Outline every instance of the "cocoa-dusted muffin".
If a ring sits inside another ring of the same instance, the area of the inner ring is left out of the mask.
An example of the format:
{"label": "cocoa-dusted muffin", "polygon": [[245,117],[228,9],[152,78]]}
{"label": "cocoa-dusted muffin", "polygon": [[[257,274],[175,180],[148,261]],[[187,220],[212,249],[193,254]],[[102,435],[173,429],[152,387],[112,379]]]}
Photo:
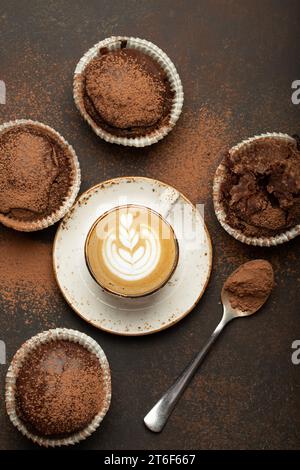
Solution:
{"label": "cocoa-dusted muffin", "polygon": [[2,126],[0,133],[0,221],[5,224],[21,230],[42,228],[48,224],[44,220],[52,216],[54,222],[65,214],[58,214],[68,199],[72,205],[79,188],[80,180],[80,173],[77,158],[73,150],[60,135],[47,126],[39,123],[29,122],[28,123]]}
{"label": "cocoa-dusted muffin", "polygon": [[57,437],[67,436],[83,429],[91,423],[93,419],[102,409],[105,405],[105,395],[102,369],[97,356],[81,345],[67,340],[56,340],[39,345],[25,358],[17,376],[15,393],[17,414],[31,432],[38,436]]}
{"label": "cocoa-dusted muffin", "polygon": [[219,197],[220,201],[224,208],[226,215],[226,223],[231,227],[238,230],[248,237],[272,237],[285,232],[300,223],[300,151],[295,140],[291,139],[281,139],[269,137],[264,137],[255,140],[239,149],[227,154],[223,162],[225,169]]}
{"label": "cocoa-dusted muffin", "polygon": [[139,50],[124,47],[117,50],[100,49],[98,55],[88,63],[83,73],[84,93],[84,105],[87,112],[96,124],[106,131],[116,136],[123,137],[138,137],[147,135],[169,122],[172,103],[174,96],[166,73],[159,63],[147,54]]}

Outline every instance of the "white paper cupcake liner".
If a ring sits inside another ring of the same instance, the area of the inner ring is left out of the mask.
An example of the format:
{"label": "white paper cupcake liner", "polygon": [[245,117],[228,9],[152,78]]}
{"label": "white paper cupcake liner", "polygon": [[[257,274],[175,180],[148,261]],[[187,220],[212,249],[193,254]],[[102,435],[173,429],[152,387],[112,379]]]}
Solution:
{"label": "white paper cupcake liner", "polygon": [[[222,227],[232,236],[239,241],[246,244],[263,247],[269,247],[282,244],[294,238],[300,234],[300,224],[284,232],[271,237],[247,237],[240,231],[227,224],[226,219],[226,213],[223,205],[220,199],[220,189],[226,174],[226,167],[222,162],[216,170],[213,185],[213,198],[215,213]],[[265,133],[245,140],[231,148],[229,152],[232,154],[244,148],[251,146],[254,141],[261,139],[269,139],[290,142],[296,144],[296,140],[288,134],[278,133]]]}
{"label": "white paper cupcake liner", "polygon": [[40,230],[51,226],[65,216],[74,203],[80,188],[81,180],[81,175],[79,163],[77,156],[73,148],[64,138],[64,137],[52,128],[42,123],[26,119],[18,119],[20,120],[11,121],[0,125],[0,134],[11,128],[24,125],[31,125],[44,131],[51,135],[66,151],[66,155],[69,155],[69,160],[72,166],[73,174],[73,180],[67,195],[59,208],[51,214],[41,219],[32,221],[24,221],[11,217],[7,216],[4,214],[0,214],[0,222],[4,225],[19,231],[23,231],[28,232]]}
{"label": "white paper cupcake liner", "polygon": [[[76,67],[74,75],[73,95],[76,106],[83,117],[92,128],[97,135],[108,142],[126,146],[143,147],[156,143],[169,133],[176,123],[181,113],[183,104],[184,96],[181,80],[174,65],[168,56],[162,50],[152,43],[146,40],[124,36],[112,36],[101,41],[88,50],[80,60]],[[150,134],[142,137],[118,137],[108,132],[97,125],[85,109],[83,96],[84,88],[82,79],[84,70],[88,63],[97,56],[101,48],[106,48],[109,50],[115,50],[120,49],[123,41],[127,41],[126,47],[139,50],[156,60],[166,73],[170,83],[171,89],[174,93],[174,97],[169,119],[169,123],[162,125],[159,129],[155,130]]]}
{"label": "white paper cupcake liner", "polygon": [[[14,356],[6,376],[5,393],[5,399],[7,412],[10,419],[14,426],[25,436],[40,446],[48,447],[52,447],[73,445],[85,439],[89,436],[98,428],[109,408],[111,400],[111,378],[109,364],[103,351],[96,341],[85,334],[74,330],[63,328],[58,328],[43,332],[33,337],[24,343]],[[56,438],[42,437],[34,434],[28,429],[23,421],[18,416],[16,409],[16,400],[15,396],[16,388],[16,382],[18,374],[26,357],[41,344],[59,340],[67,340],[76,343],[78,343],[97,356],[102,370],[105,395],[102,410],[98,413],[90,424],[84,429],[80,431],[63,438]]]}

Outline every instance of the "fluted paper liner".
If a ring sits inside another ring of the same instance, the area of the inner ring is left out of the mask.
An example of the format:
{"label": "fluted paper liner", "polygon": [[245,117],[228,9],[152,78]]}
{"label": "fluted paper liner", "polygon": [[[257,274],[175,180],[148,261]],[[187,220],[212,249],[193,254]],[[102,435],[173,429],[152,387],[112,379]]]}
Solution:
{"label": "fluted paper liner", "polygon": [[[7,412],[10,419],[14,426],[25,436],[40,446],[48,447],[52,447],[72,445],[84,440],[94,432],[98,428],[109,408],[111,399],[111,380],[109,364],[103,351],[99,345],[91,338],[85,334],[72,329],[58,328],[43,332],[33,337],[24,343],[14,356],[6,376],[5,393],[5,399]],[[26,357],[35,349],[40,345],[49,342],[58,340],[67,340],[81,345],[97,356],[102,370],[105,395],[101,411],[97,414],[89,425],[84,429],[63,438],[58,438],[42,437],[34,434],[27,429],[26,425],[18,416],[16,409],[16,401],[15,397],[17,376]]]}
{"label": "fluted paper liner", "polygon": [[66,156],[69,160],[71,164],[73,172],[73,179],[70,183],[70,188],[60,207],[55,211],[43,218],[32,221],[26,221],[0,214],[0,222],[4,225],[19,231],[23,231],[28,232],[40,230],[49,227],[64,217],[74,203],[80,188],[81,180],[81,175],[79,163],[77,156],[72,146],[59,133],[49,126],[39,122],[27,119],[18,119],[20,120],[11,121],[0,125],[0,134],[11,128],[18,127],[24,125],[30,125],[39,129],[43,130],[48,134],[52,135],[53,139],[65,149]]}
{"label": "fluted paper liner", "polygon": [[[183,104],[184,95],[181,80],[174,65],[168,56],[159,48],[151,42],[142,39],[124,36],[112,36],[101,41],[88,50],[80,60],[76,67],[74,75],[73,94],[75,103],[79,111],[88,124],[89,124],[97,135],[108,142],[126,146],[142,147],[154,144],[168,134],[175,125],[181,113]],[[122,41],[127,41],[126,47],[139,50],[153,58],[164,70],[170,82],[171,89],[174,93],[173,103],[172,105],[168,124],[164,124],[156,130],[152,131],[149,135],[138,137],[120,137],[112,134],[98,126],[87,112],[85,108],[83,95],[84,91],[83,73],[88,63],[97,56],[101,48],[106,48],[109,50],[117,50],[121,48]]]}
{"label": "fluted paper liner", "polygon": [[[232,236],[239,241],[246,244],[263,247],[268,247],[282,244],[294,238],[300,234],[300,225],[298,225],[289,229],[284,232],[271,237],[247,237],[240,231],[227,224],[226,219],[226,213],[221,200],[220,202],[220,188],[226,174],[226,169],[222,161],[216,171],[213,184],[213,198],[215,213],[222,227]],[[230,154],[233,154],[243,148],[250,147],[254,141],[261,139],[270,139],[291,142],[296,144],[296,140],[287,134],[279,133],[265,133],[248,139],[241,142],[230,149]]]}

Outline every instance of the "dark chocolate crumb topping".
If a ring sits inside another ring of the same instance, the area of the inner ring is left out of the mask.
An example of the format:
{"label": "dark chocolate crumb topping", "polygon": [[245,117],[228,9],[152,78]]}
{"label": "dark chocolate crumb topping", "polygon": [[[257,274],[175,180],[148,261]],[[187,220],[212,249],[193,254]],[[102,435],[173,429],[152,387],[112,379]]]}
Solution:
{"label": "dark chocolate crumb topping", "polygon": [[220,199],[225,209],[227,222],[230,226],[239,230],[246,236],[255,237],[269,237],[279,234],[300,223],[300,152],[295,143],[282,140],[282,141],[270,138],[261,138],[250,145],[232,154],[228,153],[224,161],[226,169],[226,176],[221,188]]}

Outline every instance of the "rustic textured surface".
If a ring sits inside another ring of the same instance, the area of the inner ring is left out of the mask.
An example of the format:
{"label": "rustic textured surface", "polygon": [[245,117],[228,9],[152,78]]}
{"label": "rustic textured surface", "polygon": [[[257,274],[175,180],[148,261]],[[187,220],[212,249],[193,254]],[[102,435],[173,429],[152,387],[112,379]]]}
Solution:
{"label": "rustic textured surface", "polygon": [[[80,159],[83,175],[82,191],[102,180],[122,175],[142,175],[161,179],[175,186],[196,202],[204,202],[207,222],[214,243],[214,270],[207,293],[192,313],[174,328],[152,336],[140,338],[113,337],[90,327],[76,316],[63,300],[54,282],[50,254],[55,228],[36,234],[16,234],[2,226],[0,232],[0,281],[1,289],[0,338],[6,341],[8,361],[25,339],[51,326],[67,326],[86,332],[98,341],[107,353],[112,369],[113,399],[111,409],[98,432],[77,448],[125,449],[136,448],[158,449],[199,448],[300,448],[300,368],[291,364],[291,342],[300,336],[299,324],[300,240],[296,239],[287,245],[269,250],[246,247],[233,240],[221,229],[213,213],[210,191],[211,177],[224,149],[246,137],[266,131],[299,132],[299,108],[291,103],[291,82],[299,77],[299,55],[298,46],[300,7],[297,1],[280,1],[162,0],[158,9],[156,1],[91,0],[38,2],[34,1],[19,2],[3,0],[0,6],[1,56],[0,79],[7,83],[7,105],[0,105],[0,123],[16,118],[29,118],[41,120],[57,129],[75,148]],[[125,34],[143,37],[159,45],[174,61],[182,78],[185,94],[183,115],[173,132],[155,147],[140,150],[121,148],[100,141],[82,120],[72,101],[72,76],[77,61],[90,46],[111,34]],[[164,432],[159,435],[150,434],[143,426],[142,417],[204,342],[220,318],[219,292],[226,275],[241,263],[257,256],[269,259],[274,265],[277,287],[262,314],[232,323],[216,345],[175,411]],[[3,401],[3,385],[7,366],[0,365],[1,398],[0,403],[0,449],[30,448],[34,446],[13,428],[6,417]]]}

